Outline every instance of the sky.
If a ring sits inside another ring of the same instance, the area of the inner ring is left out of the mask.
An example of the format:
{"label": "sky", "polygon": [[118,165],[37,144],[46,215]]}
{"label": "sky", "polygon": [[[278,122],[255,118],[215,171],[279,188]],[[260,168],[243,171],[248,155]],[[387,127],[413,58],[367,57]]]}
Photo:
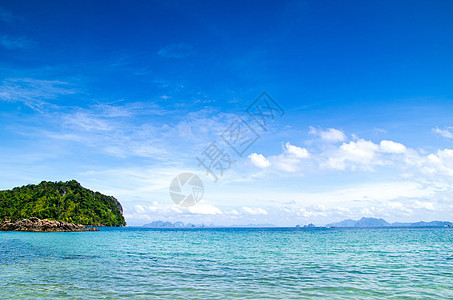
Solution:
{"label": "sky", "polygon": [[[453,220],[453,1],[56,1],[1,0],[0,8],[0,189],[51,181],[77,180],[85,187],[115,197],[121,202],[128,225],[136,226],[158,220],[224,225],[269,224],[291,226],[313,223],[319,225],[342,220],[375,217],[390,221]],[[183,173],[195,174],[203,184],[203,194],[196,205],[183,207],[174,203],[168,190],[173,179]]]}

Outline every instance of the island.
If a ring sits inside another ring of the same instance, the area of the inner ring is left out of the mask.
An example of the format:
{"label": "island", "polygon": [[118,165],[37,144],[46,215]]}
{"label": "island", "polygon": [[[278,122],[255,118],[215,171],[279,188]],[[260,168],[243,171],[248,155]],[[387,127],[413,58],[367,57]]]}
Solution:
{"label": "island", "polygon": [[86,227],[121,226],[126,225],[121,204],[112,196],[107,196],[83,187],[75,180],[64,182],[54,182],[44,181],[37,185],[31,184],[9,190],[0,191],[0,230],[5,231],[52,231],[57,232],[62,231],[94,231],[95,229]]}
{"label": "island", "polygon": [[334,223],[327,224],[326,227],[334,228],[339,227],[353,227],[357,228],[376,227],[452,227],[453,223],[448,221],[433,221],[427,222],[421,221],[417,222],[409,223],[398,222],[390,223],[381,218],[363,217],[359,220],[353,220],[349,219]]}

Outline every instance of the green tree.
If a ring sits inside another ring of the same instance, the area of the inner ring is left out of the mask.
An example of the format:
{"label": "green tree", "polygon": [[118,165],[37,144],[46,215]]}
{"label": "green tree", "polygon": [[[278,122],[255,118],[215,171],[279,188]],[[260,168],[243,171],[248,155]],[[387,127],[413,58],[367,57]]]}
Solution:
{"label": "green tree", "polygon": [[66,182],[48,182],[44,181],[37,185],[28,185],[14,188],[11,190],[0,191],[0,219],[8,218],[15,220],[33,217],[44,218],[87,225],[106,226],[123,226],[126,224],[122,213],[122,208],[120,204],[114,197],[104,195],[98,192],[94,192],[81,186],[77,181],[73,180]]}

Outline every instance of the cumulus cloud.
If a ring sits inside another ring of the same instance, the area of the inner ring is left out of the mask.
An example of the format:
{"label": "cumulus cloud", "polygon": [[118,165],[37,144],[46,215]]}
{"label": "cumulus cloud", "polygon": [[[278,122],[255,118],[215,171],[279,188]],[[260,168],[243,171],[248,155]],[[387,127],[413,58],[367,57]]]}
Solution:
{"label": "cumulus cloud", "polygon": [[269,158],[272,164],[278,170],[291,173],[301,171],[302,167],[302,160],[309,157],[310,155],[307,149],[299,147],[292,145],[288,142],[283,146],[283,151],[280,155],[276,156],[272,156]]}
{"label": "cumulus cloud", "polygon": [[383,140],[378,144],[362,139],[358,139],[360,140],[343,143],[338,149],[322,154],[322,156],[327,157],[326,161],[322,163],[323,167],[342,170],[348,169],[373,170],[374,165],[375,166],[391,164],[398,162],[399,158],[395,158],[388,156],[391,155],[404,154],[408,151],[407,147],[400,143],[388,140]]}
{"label": "cumulus cloud", "polygon": [[328,168],[337,169],[343,170],[349,167],[353,169],[359,168],[364,169],[371,169],[372,165],[382,165],[383,161],[379,159],[378,155],[379,149],[379,145],[372,142],[361,139],[357,141],[352,141],[348,143],[343,143],[337,150],[330,154],[327,160],[323,165]]}
{"label": "cumulus cloud", "polygon": [[403,144],[392,141],[386,140],[384,140],[380,142],[380,151],[386,153],[391,153],[398,154],[405,153],[407,149]]}
{"label": "cumulus cloud", "polygon": [[270,161],[261,154],[253,153],[248,156],[253,165],[254,165],[260,168],[266,168],[270,166]]}
{"label": "cumulus cloud", "polygon": [[188,208],[188,211],[193,214],[210,215],[220,215],[224,213],[217,207],[210,205],[202,204],[198,204],[194,206]]}
{"label": "cumulus cloud", "polygon": [[440,149],[432,153],[406,147],[404,144],[390,140],[383,140],[375,142],[357,137],[354,141],[344,142],[340,145],[331,145],[319,147],[313,143],[311,149],[295,146],[289,142],[285,143],[280,154],[267,156],[255,153],[251,154],[248,158],[253,165],[262,169],[267,169],[266,174],[274,173],[281,174],[293,174],[304,175],[311,170],[329,170],[370,171],[374,172],[379,168],[392,168],[400,174],[401,178],[416,178],[420,182],[427,182],[431,185],[441,186],[444,190],[453,180],[453,149]]}
{"label": "cumulus cloud", "polygon": [[317,128],[311,127],[310,126],[310,131],[309,131],[311,134],[319,136],[321,139],[330,142],[341,142],[346,140],[346,136],[343,131],[333,128],[329,128],[325,130],[315,129]]}
{"label": "cumulus cloud", "polygon": [[288,141],[285,146],[285,152],[288,157],[299,159],[304,158],[308,158],[309,156],[307,149],[291,145]]}
{"label": "cumulus cloud", "polygon": [[416,165],[422,173],[429,174],[438,174],[442,175],[453,176],[453,150],[449,149],[445,149],[443,150],[439,150],[435,153],[428,154],[426,157],[421,156],[417,156],[417,159],[413,159],[411,163]]}
{"label": "cumulus cloud", "polygon": [[248,157],[252,164],[260,168],[267,168],[271,166],[276,170],[287,172],[296,172],[302,170],[302,161],[310,157],[310,154],[306,148],[299,147],[291,144],[288,142],[282,146],[282,153],[278,155],[266,157],[264,155],[255,153],[252,154]]}

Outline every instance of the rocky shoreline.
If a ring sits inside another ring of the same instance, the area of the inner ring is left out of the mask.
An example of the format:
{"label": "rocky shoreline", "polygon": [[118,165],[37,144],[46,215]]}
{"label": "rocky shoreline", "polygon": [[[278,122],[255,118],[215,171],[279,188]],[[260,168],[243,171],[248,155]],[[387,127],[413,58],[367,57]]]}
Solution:
{"label": "rocky shoreline", "polygon": [[58,221],[45,219],[41,220],[35,217],[31,217],[33,218],[24,219],[11,222],[9,219],[0,222],[0,231],[14,231],[37,232],[72,232],[95,231],[100,231],[96,228],[88,228],[84,225],[69,223]]}

